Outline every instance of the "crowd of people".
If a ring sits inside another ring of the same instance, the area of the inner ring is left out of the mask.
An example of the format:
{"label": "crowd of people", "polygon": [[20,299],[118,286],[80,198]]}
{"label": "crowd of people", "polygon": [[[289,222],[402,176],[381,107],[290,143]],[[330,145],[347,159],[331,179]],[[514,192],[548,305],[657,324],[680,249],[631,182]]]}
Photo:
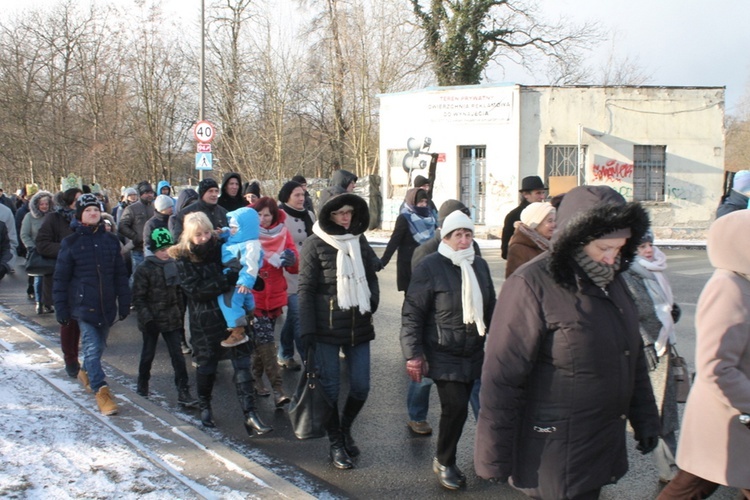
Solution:
{"label": "crowd of people", "polygon": [[[122,198],[109,212],[103,194],[75,187],[56,194],[28,186],[16,216],[0,195],[0,278],[14,270],[14,256],[39,254],[52,268],[30,274],[27,293],[38,314],[56,315],[66,372],[94,394],[102,415],[118,413],[101,362],[110,327],[134,312],[143,341],[136,393],[149,398],[149,383],[159,337],[163,338],[169,352],[179,405],[198,409],[201,425],[215,427],[211,404],[219,360],[230,359],[246,432],[261,435],[272,431],[257,411],[256,398],[273,396],[274,407],[282,410],[290,401],[283,388],[281,370],[298,371],[309,358],[334,409],[325,423],[332,466],[351,470],[362,451],[353,437],[353,426],[370,393],[371,344],[381,291],[377,275],[397,252],[397,291],[404,291],[400,340],[409,385],[406,397],[407,426],[419,437],[434,432],[427,419],[431,386],[436,385],[441,408],[432,468],[441,486],[455,491],[466,487],[466,476],[457,463],[458,445],[471,407],[477,426],[473,447],[476,475],[494,482],[507,482],[533,499],[598,499],[602,487],[620,479],[627,472],[626,424],[630,422],[640,453],[652,454],[663,489],[660,498],[704,498],[722,484],[737,487],[750,499],[750,469],[742,462],[750,434],[737,416],[750,413],[750,342],[747,300],[750,279],[741,242],[750,212],[743,210],[723,216],[709,231],[709,258],[717,270],[699,300],[697,373],[685,414],[685,425],[704,432],[680,433],[674,369],[676,326],[681,314],[666,276],[666,255],[655,246],[647,211],[606,186],[581,186],[549,201],[543,181],[534,175],[521,180],[521,204],[504,219],[502,255],[507,261],[504,284],[496,296],[491,271],[476,242],[471,210],[457,200],[446,200],[438,210],[432,202],[429,179],[419,176],[408,191],[382,258],[378,258],[364,234],[371,220],[367,202],[353,192],[357,176],[338,169],[314,212],[304,177],[297,176],[283,184],[277,196],[265,195],[258,180],[244,183],[239,173],[227,173],[220,184],[210,177],[174,196],[170,183],[142,181],[122,191]],[[187,354],[195,367],[196,398],[190,392]],[[748,177],[735,178],[738,199]],[[276,321],[285,316],[278,335]]]}

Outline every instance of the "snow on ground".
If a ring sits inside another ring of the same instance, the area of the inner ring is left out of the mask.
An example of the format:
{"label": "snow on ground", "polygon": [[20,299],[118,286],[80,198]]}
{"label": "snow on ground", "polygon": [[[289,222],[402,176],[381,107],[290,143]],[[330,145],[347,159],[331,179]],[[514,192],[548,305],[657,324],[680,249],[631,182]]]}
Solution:
{"label": "snow on ground", "polygon": [[[0,350],[0,474],[0,497],[32,499],[114,498],[123,499],[194,498],[196,493],[129,447],[125,440],[116,434],[98,418],[75,404],[43,378],[51,375],[42,365],[36,364],[22,352]],[[75,385],[73,379],[54,383]],[[95,397],[79,391],[80,397]]]}

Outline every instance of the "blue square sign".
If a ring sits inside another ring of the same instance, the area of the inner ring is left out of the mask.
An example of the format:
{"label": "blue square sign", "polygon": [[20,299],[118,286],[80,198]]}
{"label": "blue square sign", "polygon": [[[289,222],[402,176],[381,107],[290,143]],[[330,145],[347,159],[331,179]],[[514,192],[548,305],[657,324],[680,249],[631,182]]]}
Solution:
{"label": "blue square sign", "polygon": [[195,160],[195,170],[212,170],[212,153],[197,153]]}

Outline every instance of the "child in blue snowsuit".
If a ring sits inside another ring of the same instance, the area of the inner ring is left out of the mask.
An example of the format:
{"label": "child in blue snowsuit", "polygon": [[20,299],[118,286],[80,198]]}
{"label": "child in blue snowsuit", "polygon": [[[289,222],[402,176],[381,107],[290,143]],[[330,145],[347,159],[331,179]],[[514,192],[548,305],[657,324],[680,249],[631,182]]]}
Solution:
{"label": "child in blue snowsuit", "polygon": [[245,331],[248,315],[252,316],[255,306],[252,290],[255,285],[259,270],[262,264],[262,250],[259,238],[259,216],[253,208],[243,207],[227,214],[229,222],[229,235],[222,248],[222,262],[226,268],[225,272],[234,269],[239,271],[239,277],[234,291],[230,291],[219,297],[219,305],[231,334],[220,344],[225,347],[233,347],[249,341]]}

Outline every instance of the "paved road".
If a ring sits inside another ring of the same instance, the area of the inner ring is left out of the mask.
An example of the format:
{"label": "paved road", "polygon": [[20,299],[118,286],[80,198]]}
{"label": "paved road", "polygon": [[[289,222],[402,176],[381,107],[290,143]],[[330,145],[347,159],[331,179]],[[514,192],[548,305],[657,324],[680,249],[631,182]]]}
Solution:
{"label": "paved road", "polygon": [[[275,411],[269,398],[259,400],[259,410],[263,418],[276,429],[266,436],[248,438],[241,424],[241,412],[233,389],[229,362],[222,363],[215,393],[214,405],[218,430],[209,433],[224,440],[256,462],[266,466],[316,496],[328,498],[449,498],[452,494],[440,488],[431,470],[436,437],[415,437],[406,426],[405,396],[407,384],[398,338],[402,294],[396,291],[395,262],[380,273],[381,304],[375,319],[377,336],[372,346],[372,388],[369,400],[354,428],[354,433],[363,452],[354,471],[337,471],[327,461],[327,440],[298,441],[293,436],[284,411]],[[678,326],[680,352],[692,363],[695,335],[693,324],[695,303],[702,287],[712,272],[704,250],[668,250],[670,267],[668,273],[678,301],[682,306],[684,316]],[[112,368],[109,375],[134,388],[141,343],[134,317],[113,326],[104,359]],[[618,484],[605,488],[601,499],[653,499],[658,492],[657,477],[649,457],[643,458],[631,448],[631,471]],[[490,495],[510,499],[526,498],[507,486],[495,486],[480,480],[473,474],[472,455],[474,420],[469,417],[459,448],[458,465],[468,474],[468,487],[463,496],[467,498],[484,498]],[[35,315],[32,303],[25,298],[25,276],[20,272],[4,279],[0,285],[0,301],[47,329],[47,335],[53,335],[58,330],[52,315]],[[199,426],[195,413],[178,411],[168,355],[162,343],[159,348],[152,376],[152,401],[171,409],[180,417]],[[505,267],[497,249],[486,249],[482,252],[490,264],[497,289],[501,285]],[[439,401],[433,390],[429,420],[436,428],[439,415]],[[296,383],[298,373],[284,373],[285,386],[290,394]],[[722,489],[714,497],[721,499],[735,498],[732,490]]]}

